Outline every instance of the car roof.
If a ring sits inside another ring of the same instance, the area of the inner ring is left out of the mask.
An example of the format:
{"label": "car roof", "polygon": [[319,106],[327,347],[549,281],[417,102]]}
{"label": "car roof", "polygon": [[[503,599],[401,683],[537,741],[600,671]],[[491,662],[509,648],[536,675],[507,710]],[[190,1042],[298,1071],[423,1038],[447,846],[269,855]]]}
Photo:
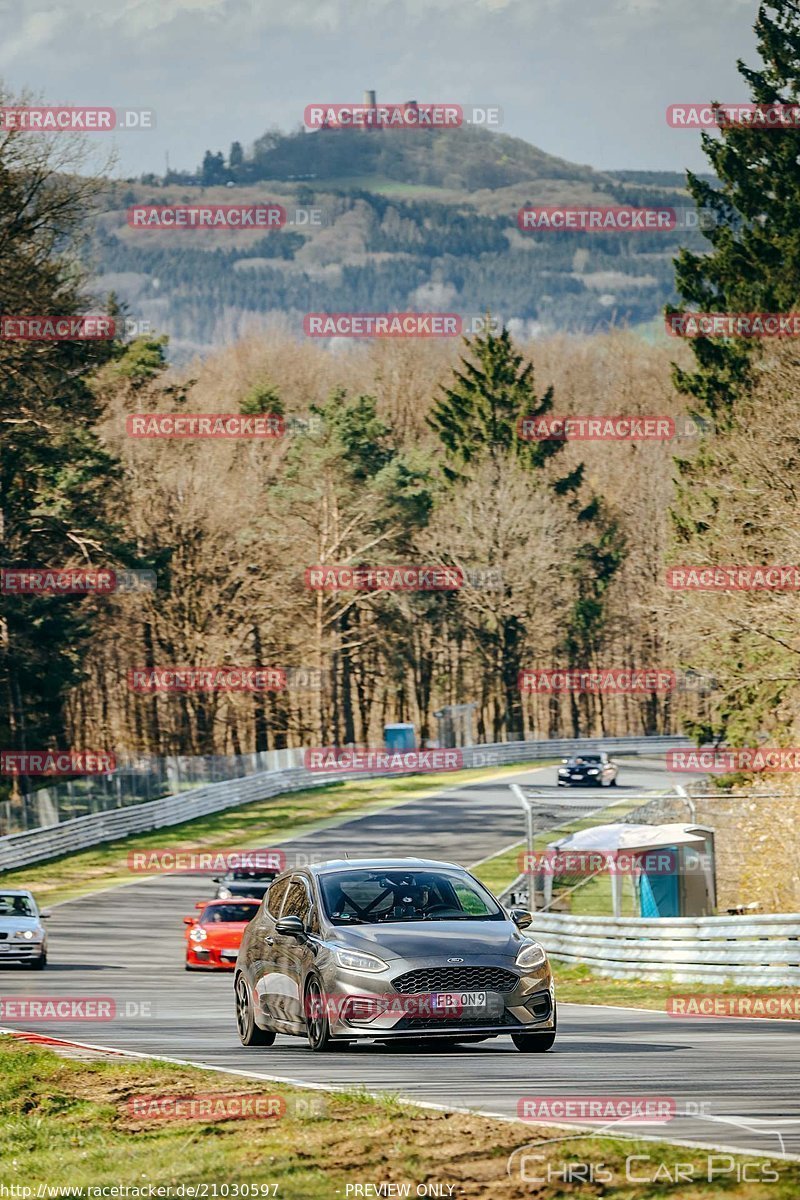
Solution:
{"label": "car roof", "polygon": [[29,897],[33,898],[31,891],[27,889],[11,888],[4,886],[0,883],[0,893],[7,895],[16,895]]}
{"label": "car roof", "polygon": [[310,865],[306,868],[311,874],[320,875],[347,870],[395,870],[412,868],[419,869],[453,869],[464,872],[464,867],[458,864],[443,861],[411,857],[386,858],[376,857],[359,859],[338,859]]}

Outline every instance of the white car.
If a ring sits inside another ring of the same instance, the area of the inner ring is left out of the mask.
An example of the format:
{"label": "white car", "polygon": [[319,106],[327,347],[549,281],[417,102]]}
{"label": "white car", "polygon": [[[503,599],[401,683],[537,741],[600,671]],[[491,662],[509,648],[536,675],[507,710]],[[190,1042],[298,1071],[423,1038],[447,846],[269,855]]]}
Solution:
{"label": "white car", "polygon": [[32,893],[25,889],[13,889],[3,888],[0,892],[0,964],[7,962],[21,963],[33,969],[44,969],[47,963],[47,936],[42,922],[51,915],[48,911],[39,911]]}

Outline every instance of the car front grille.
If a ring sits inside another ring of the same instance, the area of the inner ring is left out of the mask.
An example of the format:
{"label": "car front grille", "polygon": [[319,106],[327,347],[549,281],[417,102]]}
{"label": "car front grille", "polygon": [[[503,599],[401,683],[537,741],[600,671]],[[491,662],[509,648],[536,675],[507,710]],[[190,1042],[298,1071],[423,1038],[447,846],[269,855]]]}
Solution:
{"label": "car front grille", "polygon": [[510,992],[518,985],[518,976],[511,972],[498,967],[468,966],[453,966],[419,969],[405,973],[392,981],[392,986],[396,992],[403,994],[425,994],[437,992],[479,991]]}
{"label": "car front grille", "polygon": [[0,932],[0,940],[5,940],[9,937],[7,932]]}

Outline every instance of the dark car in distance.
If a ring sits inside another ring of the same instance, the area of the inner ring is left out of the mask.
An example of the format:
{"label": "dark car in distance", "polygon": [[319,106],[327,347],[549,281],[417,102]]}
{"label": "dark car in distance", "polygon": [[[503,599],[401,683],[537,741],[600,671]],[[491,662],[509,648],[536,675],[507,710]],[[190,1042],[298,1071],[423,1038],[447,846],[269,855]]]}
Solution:
{"label": "dark car in distance", "polygon": [[237,1028],[243,1045],[272,1045],[277,1033],[307,1037],[311,1050],[323,1051],[336,1042],[416,1040],[423,1044],[479,1041],[506,1033],[520,1051],[541,1052],[551,1048],[556,1036],[556,1007],[552,974],[544,948],[521,931],[531,924],[531,914],[520,910],[506,911],[483,885],[465,869],[454,864],[420,859],[335,860],[284,873],[276,879],[243,936],[234,979]]}
{"label": "dark car in distance", "polygon": [[279,872],[275,870],[230,870],[223,876],[217,877],[212,881],[217,884],[216,899],[263,898]]}
{"label": "dark car in distance", "polygon": [[618,767],[604,751],[594,753],[583,753],[563,760],[558,770],[557,786],[599,786],[617,786]]}

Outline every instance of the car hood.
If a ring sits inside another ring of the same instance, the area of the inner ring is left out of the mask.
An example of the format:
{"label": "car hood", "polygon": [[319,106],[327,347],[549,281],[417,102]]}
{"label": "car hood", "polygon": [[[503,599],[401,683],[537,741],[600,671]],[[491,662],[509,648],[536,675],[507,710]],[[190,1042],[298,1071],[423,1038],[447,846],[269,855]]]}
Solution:
{"label": "car hood", "polygon": [[329,940],[340,945],[385,957],[400,958],[462,957],[467,962],[481,956],[515,958],[525,938],[511,921],[459,921],[398,922],[371,926],[336,927]]}
{"label": "car hood", "polygon": [[238,945],[249,922],[226,922],[216,925],[201,925],[207,935],[206,940],[210,942],[222,942],[229,943],[233,942]]}
{"label": "car hood", "polygon": [[12,932],[18,929],[29,929],[36,930],[41,928],[39,918],[19,915],[4,915],[0,916],[0,931],[5,932]]}

